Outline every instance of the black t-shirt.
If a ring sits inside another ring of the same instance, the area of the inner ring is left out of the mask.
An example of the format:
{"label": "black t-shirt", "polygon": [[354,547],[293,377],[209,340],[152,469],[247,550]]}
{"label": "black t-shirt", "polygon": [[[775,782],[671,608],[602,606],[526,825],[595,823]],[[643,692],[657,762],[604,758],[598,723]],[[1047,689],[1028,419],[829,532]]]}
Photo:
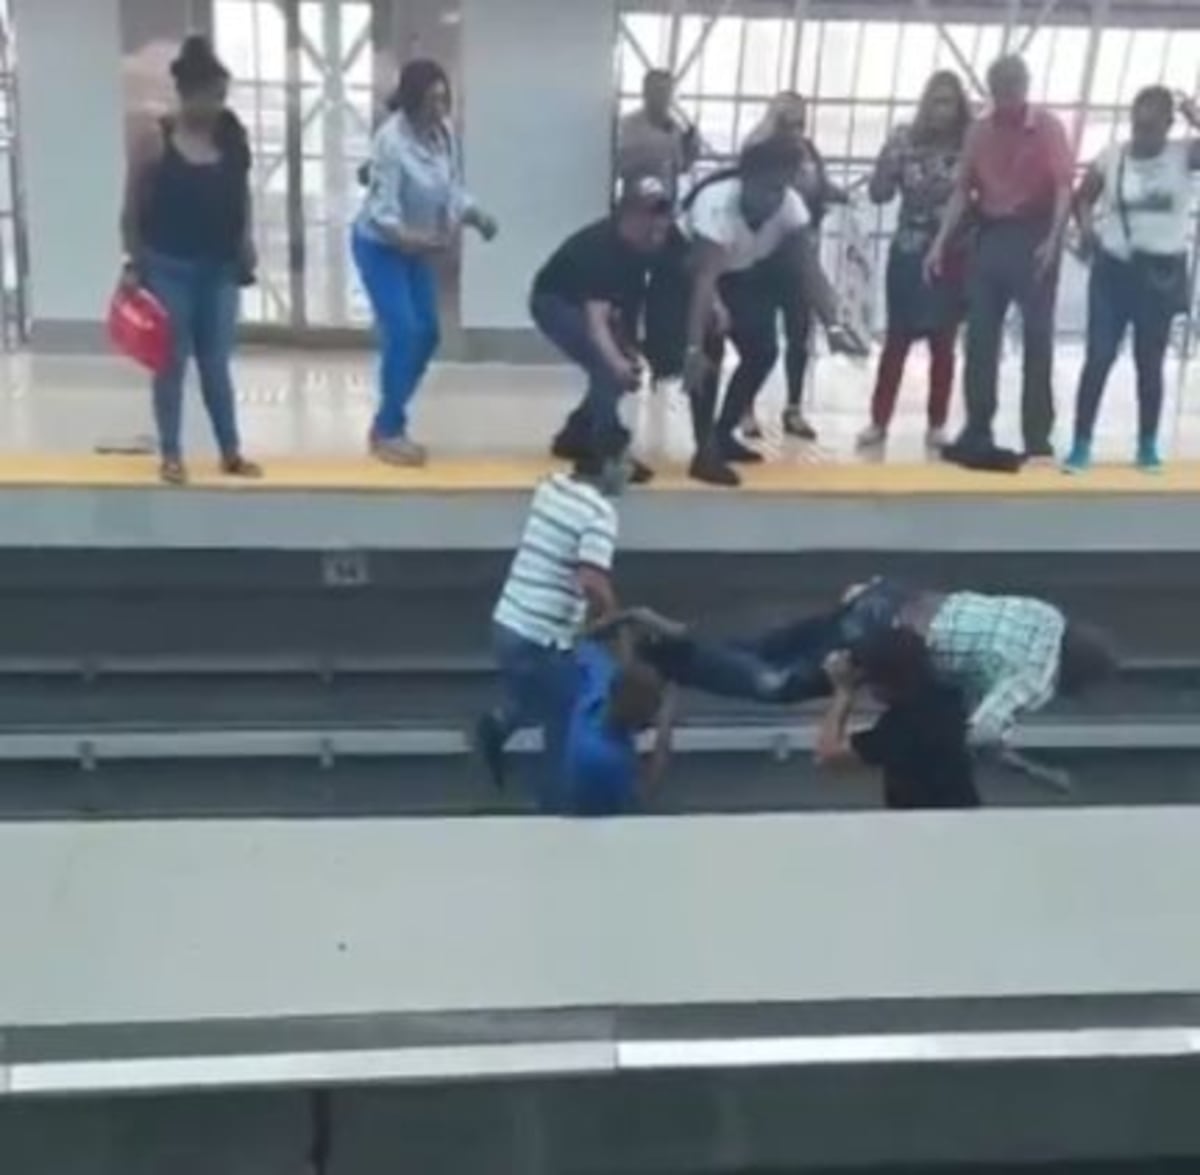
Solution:
{"label": "black t-shirt", "polygon": [[534,282],[534,295],[553,295],[579,307],[589,302],[606,302],[626,313],[635,313],[641,303],[648,274],[653,260],[652,256],[639,252],[622,240],[612,218],[606,218],[580,230],[565,241],[550,258],[537,275]]}
{"label": "black t-shirt", "polygon": [[936,685],[914,700],[888,708],[872,729],[852,735],[851,743],[860,760],[883,771],[886,807],[895,809],[974,808],[981,803],[974,783],[972,758],[967,743],[967,712],[961,693],[950,686]]}

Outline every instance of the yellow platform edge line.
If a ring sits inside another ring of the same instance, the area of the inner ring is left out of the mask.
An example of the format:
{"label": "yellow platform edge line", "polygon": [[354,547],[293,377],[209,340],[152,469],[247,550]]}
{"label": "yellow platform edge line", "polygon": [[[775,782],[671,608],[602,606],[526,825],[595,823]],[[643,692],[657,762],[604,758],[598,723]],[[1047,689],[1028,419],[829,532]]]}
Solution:
{"label": "yellow platform edge line", "polygon": [[[681,466],[666,467],[645,492],[766,496],[827,496],[881,498],[913,496],[1054,497],[1085,497],[1098,495],[1169,496],[1200,494],[1200,462],[1182,462],[1153,477],[1126,466],[1099,466],[1085,476],[1069,477],[1054,469],[1028,470],[1015,475],[976,473],[945,465],[926,464],[894,465],[779,464],[748,469],[741,490],[714,489],[690,480]],[[283,457],[265,460],[266,475],[260,482],[222,477],[211,464],[193,463],[190,486],[207,490],[259,493],[309,491],[316,493],[417,493],[449,495],[530,490],[541,477],[559,466],[536,458],[447,458],[415,471],[389,467],[354,458]],[[22,454],[0,458],[0,489],[160,489],[164,492],[187,492],[159,484],[155,459],[139,456],[61,456]]]}

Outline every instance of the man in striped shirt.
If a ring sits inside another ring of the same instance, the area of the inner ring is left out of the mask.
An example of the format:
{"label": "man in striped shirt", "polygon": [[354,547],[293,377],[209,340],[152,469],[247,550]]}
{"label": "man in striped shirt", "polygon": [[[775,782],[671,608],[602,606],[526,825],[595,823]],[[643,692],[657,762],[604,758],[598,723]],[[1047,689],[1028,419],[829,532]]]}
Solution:
{"label": "man in striped shirt", "polygon": [[629,478],[628,436],[619,434],[596,441],[592,450],[579,456],[571,474],[555,473],[541,482],[534,494],[521,539],[493,615],[493,636],[503,695],[501,705],[481,718],[476,729],[477,746],[497,786],[503,784],[503,756],[506,743],[519,729],[541,729],[545,751],[537,797],[544,810],[559,811],[568,725],[578,683],[574,647],[585,625],[613,614],[617,606],[610,576],[618,534],[616,501]]}

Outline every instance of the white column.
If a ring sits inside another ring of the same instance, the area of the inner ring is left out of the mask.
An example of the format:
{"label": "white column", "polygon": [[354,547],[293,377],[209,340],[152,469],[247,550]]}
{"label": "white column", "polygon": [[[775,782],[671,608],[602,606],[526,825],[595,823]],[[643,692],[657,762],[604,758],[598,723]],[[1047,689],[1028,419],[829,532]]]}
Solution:
{"label": "white column", "polygon": [[36,349],[75,350],[101,346],[103,321],[119,263],[118,221],[124,161],[119,0],[15,0],[20,99],[20,145],[26,196],[32,295],[32,342]]}
{"label": "white column", "polygon": [[529,285],[536,269],[565,235],[604,213],[608,205],[615,96],[614,89],[615,0],[465,0],[463,13],[464,147],[470,189],[501,222],[501,236],[488,247],[471,240],[465,250],[462,292],[462,324],[467,331],[524,331],[530,328],[526,306]]}

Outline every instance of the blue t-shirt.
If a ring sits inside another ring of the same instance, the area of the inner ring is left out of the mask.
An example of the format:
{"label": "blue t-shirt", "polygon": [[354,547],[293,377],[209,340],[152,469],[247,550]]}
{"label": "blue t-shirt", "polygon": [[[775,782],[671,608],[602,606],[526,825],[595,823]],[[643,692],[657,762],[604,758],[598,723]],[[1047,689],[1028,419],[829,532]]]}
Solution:
{"label": "blue t-shirt", "polygon": [[598,816],[619,814],[635,807],[639,763],[636,742],[632,731],[613,731],[607,724],[607,710],[610,691],[619,670],[618,663],[608,649],[598,643],[584,642],[577,647],[575,655],[578,676],[566,747],[566,775],[568,810],[577,815]]}

